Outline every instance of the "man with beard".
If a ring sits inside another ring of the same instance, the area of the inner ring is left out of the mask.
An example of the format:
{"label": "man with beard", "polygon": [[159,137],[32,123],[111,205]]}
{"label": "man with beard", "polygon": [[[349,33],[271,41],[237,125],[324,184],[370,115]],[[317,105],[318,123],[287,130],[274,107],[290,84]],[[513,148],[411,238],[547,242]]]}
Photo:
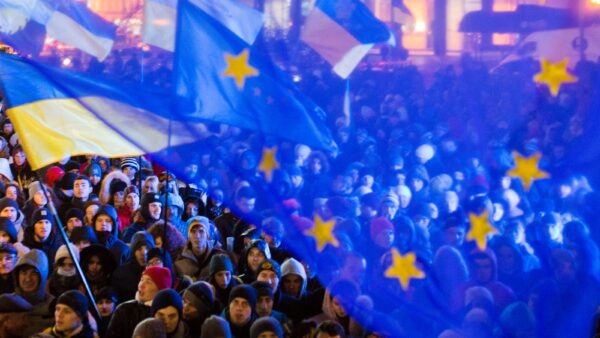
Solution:
{"label": "man with beard", "polygon": [[94,228],[98,243],[111,251],[117,263],[121,264],[125,262],[129,254],[129,247],[122,241],[118,239],[118,219],[116,209],[109,205],[104,205],[99,208],[93,219]]}
{"label": "man with beard", "polygon": [[118,338],[131,337],[135,328],[139,322],[151,316],[151,307],[153,300],[160,290],[166,289],[170,287],[172,282],[170,270],[162,267],[148,267],[143,273],[138,285],[138,290],[134,299],[121,304],[117,308],[108,326],[105,338]]}
{"label": "man with beard", "polygon": [[206,280],[209,276],[209,264],[213,255],[224,252],[218,249],[213,248],[210,236],[210,224],[208,218],[201,216],[196,216],[188,220],[188,239],[180,258],[175,263],[175,268],[178,274],[188,276],[195,280]]}

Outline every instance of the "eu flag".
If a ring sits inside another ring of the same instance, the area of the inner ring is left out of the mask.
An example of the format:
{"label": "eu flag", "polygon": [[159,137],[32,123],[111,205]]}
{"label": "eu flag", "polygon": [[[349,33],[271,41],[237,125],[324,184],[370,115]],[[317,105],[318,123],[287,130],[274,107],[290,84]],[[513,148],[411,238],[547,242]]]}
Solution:
{"label": "eu flag", "polygon": [[[189,1],[182,1],[179,8],[179,23],[175,53],[177,108],[178,113],[191,120],[197,119],[227,124],[296,142],[322,149],[331,149],[333,144],[329,131],[319,116],[319,108],[301,94],[290,79],[274,65],[261,56],[254,45],[250,45],[226,27],[223,22],[219,21]],[[239,16],[230,20],[245,20],[244,13],[240,12]],[[248,13],[251,17],[254,10],[248,7]]]}

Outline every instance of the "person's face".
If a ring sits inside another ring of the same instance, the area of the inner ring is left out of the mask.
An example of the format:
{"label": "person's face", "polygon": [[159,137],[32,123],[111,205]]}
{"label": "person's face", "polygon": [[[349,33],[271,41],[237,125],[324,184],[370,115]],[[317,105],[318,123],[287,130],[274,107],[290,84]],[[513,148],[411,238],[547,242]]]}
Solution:
{"label": "person's face", "polygon": [[91,244],[92,243],[88,240],[82,240],[75,243],[74,243],[80,252],[85,248],[90,246]]}
{"label": "person's face", "polygon": [[123,205],[125,201],[125,196],[124,191],[118,191],[113,194],[113,200],[115,205]]}
{"label": "person's face", "polygon": [[394,232],[392,229],[385,229],[382,231],[375,237],[374,242],[378,247],[383,248],[389,248],[393,245],[395,237]]}
{"label": "person's face", "polygon": [[486,283],[491,281],[493,273],[493,264],[491,260],[487,258],[481,259],[474,259],[474,265],[475,269],[474,274],[475,280],[480,283]]}
{"label": "person's face", "polygon": [[226,270],[222,270],[224,271],[218,271],[215,275],[215,281],[218,287],[222,289],[226,289],[228,286],[231,280],[231,272],[230,272]]}
{"label": "person's face", "polygon": [[465,231],[465,229],[461,227],[458,227],[454,226],[456,227],[451,227],[444,230],[444,240],[445,244],[457,247],[462,245],[464,241]]}
{"label": "person's face", "polygon": [[69,333],[80,327],[82,324],[82,320],[71,307],[63,304],[57,304],[55,308],[54,316],[55,320],[55,327],[58,332],[65,333]]}
{"label": "person's face", "polygon": [[26,160],[26,156],[24,152],[16,152],[13,157],[14,161],[17,166],[20,166],[24,164]]}
{"label": "person's face", "polygon": [[90,277],[95,277],[101,274],[102,272],[102,264],[100,258],[97,256],[92,256],[88,262],[87,271]]}
{"label": "person's face", "polygon": [[294,175],[290,177],[292,185],[295,188],[299,188],[303,181],[303,176],[299,175]]}
{"label": "person's face", "polygon": [[424,184],[423,180],[417,178],[413,178],[410,180],[410,184],[413,191],[416,192],[420,191],[423,188]]}
{"label": "person's face", "polygon": [[374,177],[370,175],[363,175],[360,179],[360,184],[363,186],[370,188],[373,186],[374,182]]}
{"label": "person's face", "polygon": [[365,259],[359,257],[351,256],[345,263],[340,272],[340,277],[346,279],[350,280],[358,284],[358,285],[362,285],[366,274],[366,270],[367,264]]}
{"label": "person's face", "polygon": [[276,292],[279,284],[279,279],[276,273],[270,270],[263,270],[258,274],[257,279],[259,281],[265,282],[269,284],[274,292]]}
{"label": "person's face", "polygon": [[298,275],[292,274],[288,274],[290,275],[286,275],[283,279],[283,292],[289,295],[291,295],[295,297],[299,297],[303,283],[302,277]]}
{"label": "person's face", "polygon": [[444,199],[446,207],[448,212],[452,213],[452,212],[456,211],[459,205],[459,199],[457,194],[453,191],[446,191],[444,195]]}
{"label": "person's face", "polygon": [[206,226],[199,224],[195,224],[197,225],[192,226],[188,233],[188,237],[193,247],[203,252],[208,246],[209,235],[208,230]]}
{"label": "person's face", "polygon": [[183,319],[187,321],[197,319],[199,318],[200,314],[199,310],[190,302],[186,299],[183,299],[183,311],[182,316],[183,314]]}
{"label": "person's face", "polygon": [[266,331],[268,332],[263,332],[258,335],[257,338],[278,338],[279,336],[275,333],[271,331]]}
{"label": "person's face", "polygon": [[18,214],[18,212],[16,208],[9,206],[7,207],[6,207],[0,211],[0,216],[9,218],[12,222],[15,222],[17,218]]}
{"label": "person's face", "polygon": [[107,215],[99,215],[96,219],[95,225],[95,229],[97,232],[101,232],[105,231],[108,232],[112,232],[113,226],[114,226],[112,218]]}
{"label": "person's face", "polygon": [[74,182],[73,189],[73,193],[74,197],[84,199],[84,200],[88,198],[92,190],[90,184],[87,180],[83,179],[81,180],[77,180]]}
{"label": "person's face", "polygon": [[85,211],[86,218],[91,221],[99,208],[99,206],[97,205],[91,204],[93,205],[88,206]]}
{"label": "person's face", "polygon": [[6,275],[10,273],[11,273],[14,268],[16,258],[16,254],[6,253],[0,253],[0,275]]}
{"label": "person's face", "polygon": [[501,246],[498,250],[497,260],[498,268],[500,272],[510,273],[514,271],[517,267],[517,258],[516,253],[511,247],[504,245],[506,246]]}
{"label": "person's face", "polygon": [[5,135],[9,135],[13,133],[14,129],[13,124],[11,123],[5,123],[3,126],[3,131]]}
{"label": "person's face", "polygon": [[137,249],[134,253],[136,261],[140,266],[146,266],[147,262],[147,254],[149,249],[148,248],[146,245],[142,245],[141,247]]}
{"label": "person's face", "polygon": [[246,214],[251,213],[254,209],[256,200],[253,198],[243,198],[243,197],[236,200],[236,205],[237,207],[241,213]]}
{"label": "person's face", "polygon": [[428,229],[428,227],[430,223],[430,218],[426,216],[420,215],[416,215],[413,219],[414,222],[416,226],[418,226],[423,229]]}
{"label": "person's face", "polygon": [[337,298],[338,297],[334,297],[332,300],[332,308],[337,317],[342,318],[346,317],[347,316],[347,312]]}
{"label": "person's face", "polygon": [[158,310],[155,314],[154,318],[162,321],[165,326],[166,330],[168,334],[172,334],[176,330],[179,323],[179,314],[176,308],[172,306],[168,306],[168,307]]}
{"label": "person's face", "polygon": [[83,226],[82,222],[79,218],[75,217],[71,217],[67,222],[67,230],[69,233],[76,227],[81,227]]}
{"label": "person's face", "polygon": [[248,251],[247,261],[248,265],[252,271],[257,271],[257,270],[259,266],[266,258],[263,252],[262,252],[257,248],[251,248],[249,252]]}
{"label": "person's face", "polygon": [[157,266],[160,267],[164,267],[164,264],[162,260],[158,257],[154,257],[147,261],[147,267]]}
{"label": "person's face", "polygon": [[135,168],[131,167],[126,167],[123,169],[123,173],[128,176],[130,180],[133,180],[135,177],[136,172],[137,172]]}
{"label": "person's face", "polygon": [[32,293],[38,291],[41,281],[40,276],[36,269],[32,267],[28,266],[20,270],[19,269],[18,278],[19,286],[22,291],[26,293]]}
{"label": "person's face", "polygon": [[322,169],[322,164],[320,159],[316,158],[312,158],[309,162],[308,165],[308,169],[311,174],[315,175],[320,173]]}
{"label": "person's face", "polygon": [[16,187],[12,186],[9,186],[6,190],[6,197],[7,197],[15,201],[18,199],[18,195]]}
{"label": "person's face", "polygon": [[8,233],[4,231],[0,231],[0,243],[10,243],[11,240],[9,235]]}
{"label": "person's face", "polygon": [[273,300],[271,297],[267,296],[262,296],[257,299],[256,311],[259,316],[262,317],[270,316],[272,311],[273,305]]}
{"label": "person's face", "polygon": [[151,217],[155,220],[161,219],[160,218],[160,216],[162,208],[162,203],[158,202],[153,202],[148,205],[148,209]]}
{"label": "person's face", "polygon": [[142,302],[146,302],[152,300],[159,290],[155,283],[154,283],[150,277],[146,275],[142,275],[142,276],[138,285],[139,300]]}
{"label": "person's face", "polygon": [[49,221],[45,219],[39,221],[34,224],[34,233],[36,240],[41,241],[45,241],[50,235],[52,227],[52,223]]}
{"label": "person's face", "polygon": [[387,202],[383,203],[381,208],[382,216],[387,218],[392,220],[395,216],[397,212],[399,207],[394,203],[390,202]]}
{"label": "person's face", "polygon": [[109,317],[113,312],[115,307],[115,303],[110,299],[99,299],[97,303],[97,307],[102,317]]}
{"label": "person's face", "polygon": [[154,238],[155,242],[155,247],[160,248],[164,247],[163,246],[163,241],[162,237],[158,236]]}
{"label": "person's face", "polygon": [[194,203],[188,203],[186,206],[186,211],[185,211],[187,216],[190,217],[198,216],[198,208],[196,204]]}
{"label": "person's face", "polygon": [[144,182],[143,191],[145,193],[157,193],[158,191],[158,183],[154,181],[150,180],[148,180]]}
{"label": "person's face", "polygon": [[236,326],[243,326],[251,319],[252,309],[250,304],[245,298],[235,297],[229,304],[229,309],[230,313],[231,323]]}
{"label": "person's face", "polygon": [[93,175],[89,177],[91,182],[92,182],[93,185],[97,185],[101,180],[101,176],[97,175]]}
{"label": "person's face", "polygon": [[46,204],[48,200],[46,196],[43,191],[37,191],[33,196],[33,200],[36,205],[41,206],[46,205]]}

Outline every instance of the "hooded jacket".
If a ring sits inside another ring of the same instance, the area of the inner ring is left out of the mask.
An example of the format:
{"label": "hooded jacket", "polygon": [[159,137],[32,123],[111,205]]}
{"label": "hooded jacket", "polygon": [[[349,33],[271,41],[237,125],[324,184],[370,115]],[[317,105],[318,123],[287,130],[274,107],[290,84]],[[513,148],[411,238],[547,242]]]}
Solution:
{"label": "hooded jacket", "polygon": [[[32,249],[29,253],[25,254],[17,263],[12,273],[15,281],[15,294],[25,298],[29,303],[33,305],[33,309],[27,313],[28,326],[24,333],[24,337],[28,337],[43,330],[51,325],[53,318],[53,313],[50,312],[50,305],[55,298],[45,292],[45,288],[49,270],[48,259],[43,251],[36,249]],[[18,274],[24,268],[29,266],[33,267],[39,275],[40,279],[40,285],[37,291],[33,293],[26,293],[18,286]]]}
{"label": "hooded jacket", "polygon": [[135,223],[130,224],[129,228],[126,228],[122,236],[123,242],[129,243],[132,237],[136,232],[141,231],[146,231],[155,223],[161,219],[157,220],[151,218],[149,209],[149,205],[155,201],[159,196],[156,194],[143,194],[141,198],[140,205],[140,212],[143,220]]}
{"label": "hooded jacket", "polygon": [[[41,242],[36,241],[34,232],[35,226],[31,225],[25,229],[25,234],[23,242],[24,245],[31,249],[38,249],[44,252],[47,256],[49,265],[49,269],[52,269],[54,262],[55,257],[58,250],[63,243],[55,233],[51,231],[48,237],[45,241]],[[52,226],[54,229],[54,224]]]}
{"label": "hooded jacket", "polygon": [[[118,239],[118,217],[115,208],[109,205],[103,205],[98,210],[93,219],[92,225],[93,227],[99,244],[110,250],[119,265],[126,262],[130,249],[124,242]],[[101,215],[108,215],[113,221],[112,231],[108,236],[95,230],[96,219]]]}
{"label": "hooded jacket", "polygon": [[128,300],[134,298],[137,290],[137,286],[143,272],[146,267],[139,265],[135,257],[136,250],[145,245],[150,249],[154,247],[154,242],[152,237],[146,232],[140,231],[134,235],[131,242],[130,253],[127,262],[116,269],[112,277],[111,284],[117,293],[120,300]]}

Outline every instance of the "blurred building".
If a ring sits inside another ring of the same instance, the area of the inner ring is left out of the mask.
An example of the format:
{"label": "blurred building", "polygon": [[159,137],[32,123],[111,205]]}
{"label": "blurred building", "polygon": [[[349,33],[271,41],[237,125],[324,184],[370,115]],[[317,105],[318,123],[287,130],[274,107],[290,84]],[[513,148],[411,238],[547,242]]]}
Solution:
{"label": "blurred building", "polygon": [[106,19],[113,22],[121,20],[130,16],[134,13],[142,8],[143,4],[143,0],[87,0],[88,6],[93,10],[98,13]]}

